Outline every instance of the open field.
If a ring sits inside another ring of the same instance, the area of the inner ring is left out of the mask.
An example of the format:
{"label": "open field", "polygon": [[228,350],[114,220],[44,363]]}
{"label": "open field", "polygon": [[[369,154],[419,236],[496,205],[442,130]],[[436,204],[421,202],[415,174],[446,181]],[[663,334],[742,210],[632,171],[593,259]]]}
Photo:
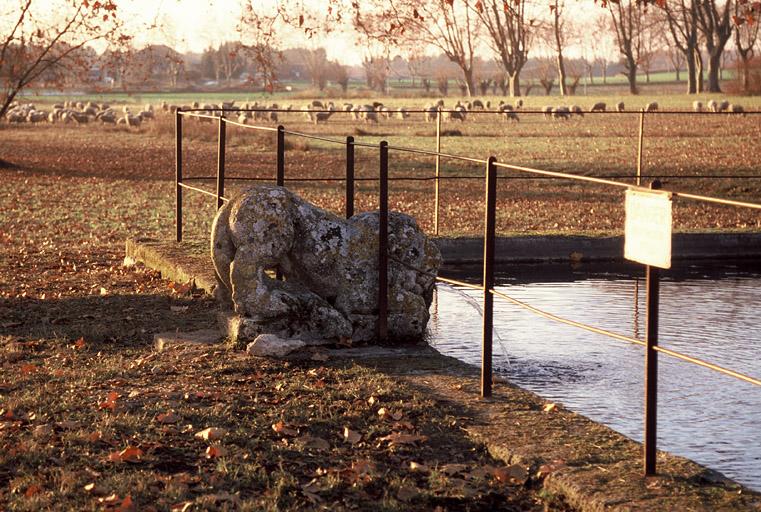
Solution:
{"label": "open field", "polygon": [[[151,208],[154,221],[147,235],[171,236],[173,216],[174,131],[172,116],[164,115],[136,130],[96,126],[70,127],[44,125],[3,127],[0,157],[24,168],[26,178],[44,182],[50,174],[76,188],[72,180],[90,179],[143,199],[141,208]],[[592,176],[607,176],[631,184],[636,171],[638,114],[589,114],[566,121],[547,120],[540,114],[520,113],[521,122],[509,122],[494,114],[471,114],[466,122],[443,123],[442,151],[484,159],[493,154],[500,162]],[[761,116],[704,115],[700,116],[660,113],[646,118],[643,163],[645,181],[659,176],[668,189],[754,201],[759,199],[761,183],[757,145],[761,131]],[[617,233],[623,226],[622,191],[562,180],[532,179],[527,175],[501,171],[498,228],[503,233],[558,232]],[[347,114],[336,113],[326,124],[312,125],[299,113],[280,114],[279,122],[289,130],[317,134],[340,140],[351,134],[357,142],[374,144],[386,139],[390,145],[435,150],[435,126],[416,114],[405,120],[382,120],[377,125],[353,122]],[[440,234],[479,234],[482,220],[483,165],[442,159],[442,176],[458,178],[441,181]],[[232,126],[228,126],[227,177],[275,178],[275,134]],[[285,177],[323,178],[344,176],[344,147],[288,134]],[[752,211],[679,201],[675,206],[675,227],[679,230],[716,229],[757,229],[760,217]],[[186,118],[184,144],[185,176],[212,176],[216,173],[217,126]],[[392,208],[412,214],[428,232],[433,228],[433,181],[392,181],[390,199]],[[342,182],[292,182],[288,185],[309,199],[337,212],[343,211]],[[432,178],[433,157],[390,151],[391,177]],[[206,233],[213,211],[213,200],[186,191],[188,230],[199,235]],[[356,147],[357,177],[377,178],[378,149]],[[377,208],[377,187],[372,182],[357,183],[357,211]],[[659,97],[662,108],[688,108],[687,96]],[[390,106],[420,107],[426,100],[411,101],[388,100]],[[640,107],[652,97],[627,98],[633,108]],[[526,108],[539,108],[546,99],[527,99]],[[586,109],[599,98],[574,98]],[[745,108],[758,109],[761,99],[756,99]],[[206,182],[207,190],[213,190],[213,182]]]}

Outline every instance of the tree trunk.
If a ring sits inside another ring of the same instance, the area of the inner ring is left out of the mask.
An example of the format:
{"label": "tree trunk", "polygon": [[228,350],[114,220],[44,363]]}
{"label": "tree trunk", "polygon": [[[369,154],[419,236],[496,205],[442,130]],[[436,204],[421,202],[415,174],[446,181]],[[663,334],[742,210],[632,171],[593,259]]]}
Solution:
{"label": "tree trunk", "polygon": [[517,71],[509,74],[509,91],[510,97],[521,97],[520,82],[520,73]]}
{"label": "tree trunk", "polygon": [[466,93],[468,97],[474,96],[475,90],[474,74],[472,68],[463,68],[462,69],[465,80],[466,89]]}
{"label": "tree trunk", "polygon": [[558,75],[559,84],[560,92],[561,96],[567,96],[568,94],[566,83],[566,73],[563,56],[562,52],[558,51],[557,57]]}
{"label": "tree trunk", "polygon": [[708,81],[708,92],[716,93],[721,92],[720,83],[720,78],[721,52],[716,52],[709,56]]}
{"label": "tree trunk", "polygon": [[697,78],[696,74],[697,70],[696,64],[696,60],[694,57],[694,48],[689,48],[686,55],[687,73],[687,94],[697,94]]}
{"label": "tree trunk", "polygon": [[749,59],[746,54],[741,54],[742,78],[742,88],[744,93],[748,93],[750,86],[750,68]]}
{"label": "tree trunk", "polygon": [[680,68],[679,66],[675,66],[675,76],[676,82],[679,82],[680,80]]}
{"label": "tree trunk", "polygon": [[696,81],[696,92],[701,94],[704,90],[703,60],[700,51],[696,48],[694,53],[694,57],[696,69],[695,73]]}
{"label": "tree trunk", "polygon": [[626,74],[629,87],[630,94],[635,95],[639,93],[637,86],[637,64],[633,60],[629,60],[627,64],[627,70]]}

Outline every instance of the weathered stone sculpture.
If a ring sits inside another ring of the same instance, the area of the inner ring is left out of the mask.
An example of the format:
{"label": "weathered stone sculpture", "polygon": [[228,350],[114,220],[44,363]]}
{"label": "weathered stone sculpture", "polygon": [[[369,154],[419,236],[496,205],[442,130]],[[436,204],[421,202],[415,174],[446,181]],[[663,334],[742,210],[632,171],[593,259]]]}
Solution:
{"label": "weathered stone sculpture", "polygon": [[[355,342],[375,341],[378,316],[378,236],[379,216],[377,212],[359,214],[346,220],[312,205],[284,188],[262,185],[249,190],[224,205],[218,212],[213,222],[211,252],[221,290],[228,291],[235,316],[227,322],[234,322],[238,342],[250,341],[262,334],[273,334],[281,338],[301,340],[308,343],[348,338]],[[428,320],[435,276],[442,261],[439,250],[418,227],[414,219],[401,213],[389,212],[389,341],[421,339]],[[286,279],[277,281],[272,273],[278,268]]]}

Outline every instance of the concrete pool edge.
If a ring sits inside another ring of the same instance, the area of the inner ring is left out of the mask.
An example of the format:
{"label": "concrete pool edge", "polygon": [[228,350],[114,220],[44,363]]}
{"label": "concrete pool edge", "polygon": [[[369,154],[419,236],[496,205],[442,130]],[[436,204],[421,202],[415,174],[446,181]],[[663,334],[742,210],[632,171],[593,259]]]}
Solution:
{"label": "concrete pool edge", "polygon": [[[578,261],[623,261],[624,245],[624,236],[610,236],[602,237],[571,235],[522,235],[497,237],[496,243],[495,258],[498,263],[528,263]],[[718,233],[709,232],[705,233],[674,233],[672,241],[672,254],[674,259],[750,258],[761,256],[761,233],[736,232]],[[446,265],[454,265],[478,263],[483,260],[483,239],[478,237],[436,237],[434,239],[442,253]]]}
{"label": "concrete pool edge", "polygon": [[645,478],[642,473],[642,445],[607,427],[557,404],[548,411],[544,410],[549,401],[499,378],[495,379],[494,396],[485,400],[478,398],[479,382],[478,369],[429,348],[403,357],[388,357],[355,362],[390,374],[442,404],[459,409],[464,416],[463,428],[473,440],[482,444],[496,458],[508,465],[517,464],[528,469],[528,485],[541,489],[546,496],[556,497],[574,509],[583,511],[630,510],[761,510],[761,494],[748,489],[717,472],[688,459],[665,452],[658,452],[658,476]]}
{"label": "concrete pool edge", "polygon": [[[559,405],[549,414],[542,411],[546,401],[533,393],[503,381],[495,386],[495,398],[488,400],[478,400],[478,370],[431,348],[425,348],[414,356],[354,359],[359,364],[370,365],[381,371],[396,375],[438,401],[462,408],[467,425],[463,427],[473,439],[484,445],[494,456],[508,464],[518,463],[527,467],[533,483],[549,494],[559,496],[578,510],[761,510],[761,495],[742,486],[716,472],[685,458],[659,451],[658,462],[662,472],[658,477],[645,479],[641,474],[641,445],[603,425],[570,411]],[[177,243],[144,239],[127,241],[125,264],[142,263],[161,272],[163,277],[182,283],[189,282],[208,293],[213,293],[216,281],[208,259],[208,242],[199,240]],[[740,237],[733,247],[756,247]],[[750,238],[759,245],[752,250],[761,252],[761,234]],[[571,237],[574,248],[582,240],[588,237]],[[713,239],[713,244],[728,243]],[[537,476],[543,467],[545,475]]]}

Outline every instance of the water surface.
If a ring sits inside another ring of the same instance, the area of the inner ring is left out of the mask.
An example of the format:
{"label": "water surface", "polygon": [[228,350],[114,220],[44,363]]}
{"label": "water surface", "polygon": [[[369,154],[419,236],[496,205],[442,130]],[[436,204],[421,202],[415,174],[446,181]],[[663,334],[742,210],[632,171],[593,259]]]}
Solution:
{"label": "water surface", "polygon": [[[516,384],[606,425],[639,442],[643,438],[644,348],[545,319],[495,297],[494,369]],[[658,448],[692,459],[757,490],[761,490],[761,388],[661,354],[659,358]],[[699,264],[676,262],[673,270],[666,273],[661,283],[660,345],[757,377],[761,377],[761,314],[761,266],[735,263],[704,262]],[[642,266],[589,264],[575,269],[567,265],[513,266],[497,273],[497,290],[553,314],[643,339],[645,326],[645,296]],[[481,318],[478,309],[482,292],[439,285],[431,312],[431,344],[441,352],[480,366]],[[442,272],[448,277],[479,283],[481,269],[464,269],[458,272]]]}

